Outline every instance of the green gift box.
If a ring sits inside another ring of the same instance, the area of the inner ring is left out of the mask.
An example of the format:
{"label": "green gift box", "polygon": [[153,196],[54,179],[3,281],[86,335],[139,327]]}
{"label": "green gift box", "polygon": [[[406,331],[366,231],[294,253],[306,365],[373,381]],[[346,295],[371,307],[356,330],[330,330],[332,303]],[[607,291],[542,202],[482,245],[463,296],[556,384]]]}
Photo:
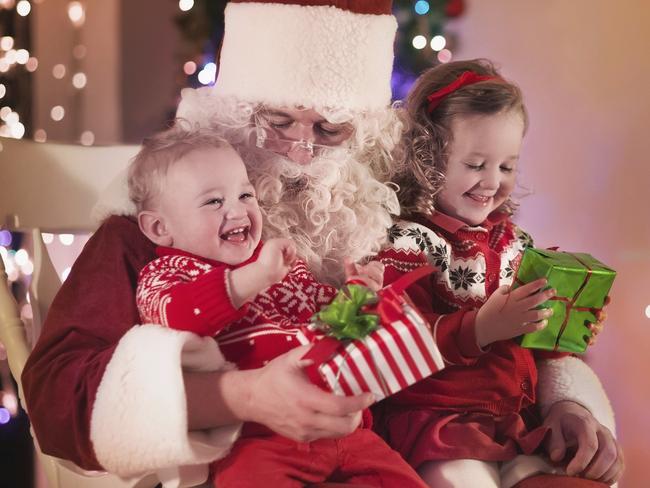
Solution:
{"label": "green gift box", "polygon": [[617,273],[588,254],[563,252],[559,251],[527,248],[523,255],[513,287],[517,287],[543,277],[548,279],[548,288],[555,288],[557,292],[556,296],[542,304],[539,308],[551,308],[555,312],[548,320],[548,326],[542,330],[523,335],[521,339],[521,345],[528,348],[579,353],[584,352],[592,335],[588,325],[597,321],[596,313],[602,308]]}

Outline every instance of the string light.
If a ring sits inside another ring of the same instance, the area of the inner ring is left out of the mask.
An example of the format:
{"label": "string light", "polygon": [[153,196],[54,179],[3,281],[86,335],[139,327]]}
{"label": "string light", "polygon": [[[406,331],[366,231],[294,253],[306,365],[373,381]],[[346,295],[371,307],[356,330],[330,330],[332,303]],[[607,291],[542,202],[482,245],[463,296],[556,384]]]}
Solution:
{"label": "string light", "polygon": [[95,137],[93,132],[88,130],[82,133],[80,137],[80,141],[82,145],[86,146],[90,146],[94,143]]}
{"label": "string light", "polygon": [[38,65],[38,59],[34,57],[30,57],[27,62],[25,66],[26,70],[29,72],[33,72],[37,69]]}
{"label": "string light", "polygon": [[72,78],[72,83],[75,88],[80,89],[84,88],[85,87],[87,82],[87,78],[85,74],[81,72],[77,73],[75,73]]}
{"label": "string light", "polygon": [[419,0],[415,3],[414,8],[415,12],[420,15],[424,15],[429,12],[430,6],[428,1],[424,0]]}
{"label": "string light", "polygon": [[182,11],[189,11],[194,5],[194,0],[179,0],[179,9]]}
{"label": "string light", "polygon": [[37,129],[34,133],[33,138],[35,142],[37,142],[41,143],[46,142],[47,138],[47,134],[45,130],[43,129]]}
{"label": "string light", "polygon": [[422,49],[426,46],[427,42],[426,38],[422,35],[418,35],[413,38],[412,43],[413,47],[417,49]]}
{"label": "string light", "polygon": [[85,12],[84,7],[79,1],[73,1],[68,4],[68,16],[72,23],[77,27],[81,26],[85,21]]}
{"label": "string light", "polygon": [[66,72],[66,67],[62,64],[58,64],[53,67],[52,72],[53,77],[57,79],[61,79],[65,76]]}
{"label": "string light", "polygon": [[64,118],[65,114],[65,111],[63,107],[59,105],[52,107],[50,114],[51,118],[55,121],[60,121]]}
{"label": "string light", "polygon": [[13,48],[14,42],[14,41],[13,37],[9,36],[3,36],[0,40],[0,48],[5,51],[7,51]]}
{"label": "string light", "polygon": [[50,233],[42,233],[41,235],[44,243],[47,244],[49,244],[53,242],[54,238],[54,234]]}
{"label": "string light", "polygon": [[0,407],[0,424],[6,424],[10,421],[11,417],[11,415],[9,411],[5,408],[4,407]]}
{"label": "string light", "polygon": [[437,57],[438,61],[442,63],[446,63],[452,60],[452,54],[450,50],[446,49],[442,49],[438,54]]}
{"label": "string light", "polygon": [[17,3],[16,8],[16,12],[21,16],[26,16],[30,13],[31,9],[31,5],[29,1],[25,0],[21,0]]}
{"label": "string light", "polygon": [[6,89],[5,85],[0,83],[0,99],[4,97],[6,93]]}
{"label": "string light", "polygon": [[199,73],[197,77],[200,83],[204,85],[208,85],[215,82],[216,74],[216,64],[212,62],[207,63]]}
{"label": "string light", "polygon": [[192,61],[189,61],[184,64],[183,69],[184,73],[189,76],[190,76],[196,72],[197,67],[196,63]]}
{"label": "string light", "polygon": [[71,267],[66,267],[61,274],[61,278],[62,282],[66,280],[71,270]]}
{"label": "string light", "polygon": [[650,305],[648,305],[645,310],[645,313],[646,317],[650,319]]}
{"label": "string light", "polygon": [[24,65],[28,62],[30,55],[30,53],[25,49],[20,49],[16,51],[16,62],[19,64]]}
{"label": "string light", "polygon": [[0,230],[0,246],[4,246],[6,247],[10,246],[12,241],[12,237],[11,232],[10,232],[6,230]]}
{"label": "string light", "polygon": [[430,46],[432,50],[436,51],[440,51],[445,48],[446,44],[446,40],[444,36],[440,35],[435,35],[432,39],[430,43]]}

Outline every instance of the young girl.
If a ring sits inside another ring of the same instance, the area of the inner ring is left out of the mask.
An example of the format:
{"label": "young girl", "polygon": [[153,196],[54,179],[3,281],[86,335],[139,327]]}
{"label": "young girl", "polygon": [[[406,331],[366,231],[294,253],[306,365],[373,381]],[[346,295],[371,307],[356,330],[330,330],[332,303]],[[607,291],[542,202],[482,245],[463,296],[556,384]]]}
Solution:
{"label": "young girl", "polygon": [[535,308],[556,294],[542,279],[509,291],[524,248],[532,244],[529,237],[509,220],[517,206],[511,199],[522,141],[527,125],[527,115],[519,88],[502,78],[488,61],[480,60],[443,64],[424,73],[416,83],[406,102],[407,131],[404,142],[405,162],[397,171],[400,202],[407,221],[399,221],[390,229],[390,246],[381,253],[387,285],[402,274],[429,262],[437,267],[438,272],[409,289],[409,294],[430,320],[432,331],[448,367],[385,401],[379,429],[394,449],[399,450],[431,487],[509,486],[536,472],[551,472],[555,469],[541,456],[533,456],[547,433],[529,409],[535,405],[537,376],[534,352],[519,346],[513,338],[545,327],[552,310]]}

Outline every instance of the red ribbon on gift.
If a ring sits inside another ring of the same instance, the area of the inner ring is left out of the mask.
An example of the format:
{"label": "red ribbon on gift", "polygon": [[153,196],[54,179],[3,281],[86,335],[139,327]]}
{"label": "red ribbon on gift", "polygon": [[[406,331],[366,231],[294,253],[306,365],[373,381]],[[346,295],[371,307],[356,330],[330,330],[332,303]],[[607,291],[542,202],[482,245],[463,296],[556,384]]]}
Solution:
{"label": "red ribbon on gift", "polygon": [[[404,275],[390,285],[377,292],[379,298],[378,303],[366,311],[379,315],[381,324],[389,324],[404,319],[407,306],[413,307],[405,293],[406,289],[415,282],[433,272],[435,267],[427,265]],[[301,358],[311,360],[316,367],[306,367],[306,373],[312,382],[328,390],[328,385],[317,368],[346,347],[345,342],[326,336],[321,339]],[[373,365],[379,385],[386,397],[391,393],[382,374],[371,353],[365,349],[360,350],[367,363]],[[390,352],[382,342],[378,340],[378,345],[388,362],[400,385],[408,384],[395,363]],[[362,388],[366,391],[370,391],[370,386],[364,383],[363,376],[353,361],[345,362]],[[438,370],[439,366],[434,363],[423,348],[424,346],[418,343],[417,345],[429,368],[433,371]],[[336,378],[346,392],[352,390],[340,374],[340,368]],[[405,360],[412,371],[416,370],[417,366],[412,358],[407,354],[403,354]]]}
{"label": "red ribbon on gift", "polygon": [[[573,310],[580,311],[589,311],[597,315],[602,308],[580,307],[576,307],[575,304],[583,290],[585,289],[592,275],[593,271],[591,267],[577,256],[573,253],[564,251],[558,251],[558,247],[549,247],[548,250],[556,251],[568,254],[575,259],[587,269],[587,274],[584,279],[582,284],[572,298],[556,296],[548,300],[554,300],[561,301],[566,303],[566,312],[565,317],[560,327],[553,350],[556,351],[559,349],[559,345],[560,339],[567,327],[571,311]],[[524,283],[516,277],[515,280],[518,284],[523,285]]]}

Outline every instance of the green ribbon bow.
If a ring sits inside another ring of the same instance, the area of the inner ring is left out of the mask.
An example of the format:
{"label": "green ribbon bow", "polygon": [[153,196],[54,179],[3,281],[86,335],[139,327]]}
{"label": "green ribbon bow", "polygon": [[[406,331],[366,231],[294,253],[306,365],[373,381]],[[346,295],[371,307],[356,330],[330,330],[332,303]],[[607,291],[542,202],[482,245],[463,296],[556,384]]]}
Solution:
{"label": "green ribbon bow", "polygon": [[337,339],[361,339],[377,328],[379,324],[379,315],[361,312],[361,308],[365,305],[377,303],[377,294],[363,285],[349,284],[341,289],[331,303],[315,314],[311,319],[318,327]]}

